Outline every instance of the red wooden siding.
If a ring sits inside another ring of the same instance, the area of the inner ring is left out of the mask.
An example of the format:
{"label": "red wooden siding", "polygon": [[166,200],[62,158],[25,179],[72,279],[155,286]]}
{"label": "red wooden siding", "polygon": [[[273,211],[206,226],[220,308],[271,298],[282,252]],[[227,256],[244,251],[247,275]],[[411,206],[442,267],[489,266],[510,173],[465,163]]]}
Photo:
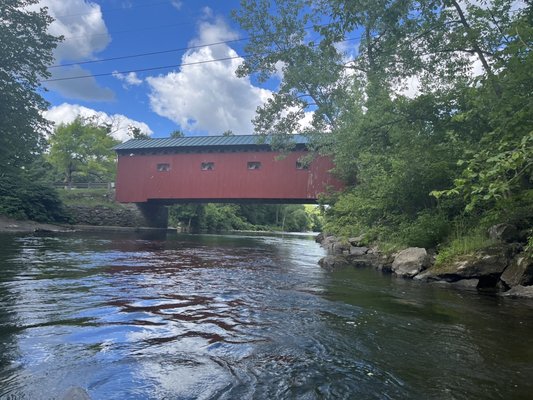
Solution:
{"label": "red wooden siding", "polygon": [[[340,188],[341,184],[328,173],[333,167],[331,160],[323,157],[314,160],[308,169],[298,169],[296,165],[299,158],[307,152],[297,151],[289,153],[284,159],[275,159],[280,153],[267,151],[239,151],[237,152],[212,152],[145,155],[119,155],[116,188],[116,197],[119,202],[145,202],[149,200],[203,200],[207,201],[226,200],[278,200],[312,202],[316,200],[319,193],[325,192],[328,187]],[[260,169],[248,169],[248,162],[260,162]],[[213,163],[213,169],[206,169],[206,163]]]}

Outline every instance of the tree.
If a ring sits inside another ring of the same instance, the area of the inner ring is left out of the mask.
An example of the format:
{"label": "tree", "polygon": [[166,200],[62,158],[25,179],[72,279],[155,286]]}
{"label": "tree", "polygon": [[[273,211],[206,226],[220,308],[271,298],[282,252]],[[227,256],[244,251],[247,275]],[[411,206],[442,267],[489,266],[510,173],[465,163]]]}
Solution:
{"label": "tree", "polygon": [[[434,246],[446,239],[448,225],[470,213],[471,227],[482,225],[480,221],[502,221],[503,200],[524,199],[516,209],[527,210],[522,219],[533,219],[532,196],[523,195],[532,187],[533,125],[531,107],[531,45],[532,7],[529,3],[518,10],[512,9],[516,2],[509,0],[470,2],[451,0],[379,0],[370,2],[366,0],[242,0],[236,19],[251,37],[246,48],[248,56],[238,70],[239,75],[252,75],[261,82],[282,75],[278,92],[260,108],[254,121],[256,134],[274,133],[288,137],[297,130],[309,135],[313,149],[334,157],[336,173],[348,184],[347,190],[332,201],[326,216],[326,230],[349,235],[366,232],[371,240],[393,240],[404,245]],[[401,90],[409,78],[418,81],[418,93],[411,98],[404,96]],[[299,124],[309,112],[313,112],[313,126],[303,127]],[[480,65],[480,75],[471,73],[475,63]]]}
{"label": "tree", "polygon": [[128,133],[132,138],[133,139],[150,139],[151,137],[147,134],[142,132],[140,128],[132,125],[131,125],[129,126],[128,127]]}
{"label": "tree", "polygon": [[75,176],[87,181],[109,181],[114,179],[115,167],[115,156],[112,147],[120,142],[110,135],[108,127],[101,127],[79,117],[71,123],[59,125],[49,139],[50,149],[48,160],[63,177],[65,185],[70,188]]}
{"label": "tree", "polygon": [[11,0],[0,2],[0,156],[0,169],[4,171],[11,168],[18,168],[29,162],[34,155],[42,150],[45,145],[44,134],[49,131],[50,124],[42,115],[48,104],[37,91],[42,80],[50,76],[47,68],[53,61],[53,50],[62,38],[49,35],[47,29],[52,20],[45,8],[30,12],[29,7],[38,3],[38,0]]}
{"label": "tree", "polygon": [[185,136],[184,134],[181,130],[177,129],[172,132],[171,131],[170,137],[173,138],[180,138]]}

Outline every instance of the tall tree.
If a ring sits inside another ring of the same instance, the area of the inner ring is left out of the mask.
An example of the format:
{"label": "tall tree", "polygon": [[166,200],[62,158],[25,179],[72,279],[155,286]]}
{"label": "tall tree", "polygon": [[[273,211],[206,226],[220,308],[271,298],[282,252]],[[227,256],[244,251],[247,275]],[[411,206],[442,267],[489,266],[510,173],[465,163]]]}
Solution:
{"label": "tall tree", "polygon": [[0,2],[0,150],[0,170],[4,171],[21,166],[29,162],[33,155],[45,146],[44,134],[49,130],[49,123],[40,113],[47,108],[47,103],[38,92],[41,80],[50,76],[47,68],[53,61],[53,50],[61,39],[48,34],[47,29],[52,20],[45,7],[35,11],[30,11],[30,6],[37,4],[39,0],[6,0]]}
{"label": "tall tree", "polygon": [[[450,221],[482,204],[485,209],[477,209],[478,216],[493,211],[499,199],[510,199],[531,188],[532,153],[531,88],[531,46],[532,6],[528,4],[517,10],[513,0],[470,1],[440,0],[415,1],[411,0],[241,0],[242,7],[235,16],[251,38],[246,49],[248,56],[237,72],[264,80],[281,78],[278,92],[260,108],[254,121],[257,133],[276,133],[287,136],[299,130],[310,135],[317,149],[334,157],[337,172],[348,184],[348,192],[331,201],[329,229],[346,228],[344,234],[367,232],[376,240],[403,231],[397,238],[404,244],[431,246],[443,239]],[[417,93],[408,98],[402,91],[409,79],[418,83]],[[302,128],[298,123],[313,112],[313,127]]]}
{"label": "tall tree", "polygon": [[50,149],[48,160],[63,177],[66,186],[71,187],[75,177],[85,181],[92,181],[107,182],[114,179],[115,169],[115,156],[112,147],[120,142],[110,135],[109,127],[98,126],[79,117],[71,123],[59,125],[49,139]]}

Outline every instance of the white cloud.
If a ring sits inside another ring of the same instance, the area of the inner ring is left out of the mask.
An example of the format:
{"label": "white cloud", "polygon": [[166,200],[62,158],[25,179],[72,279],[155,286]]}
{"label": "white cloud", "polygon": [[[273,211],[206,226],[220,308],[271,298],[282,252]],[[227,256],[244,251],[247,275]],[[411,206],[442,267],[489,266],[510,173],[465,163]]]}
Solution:
{"label": "white cloud", "polygon": [[128,133],[128,127],[131,126],[139,128],[144,133],[151,135],[153,132],[147,124],[142,122],[133,120],[121,114],[116,114],[110,115],[106,113],[75,104],[64,103],[60,105],[52,107],[48,110],[44,112],[44,117],[56,124],[65,123],[67,124],[73,121],[76,117],[80,116],[86,118],[94,118],[99,123],[110,123],[112,126],[112,133],[115,138],[123,141],[131,138]]}
{"label": "white cloud", "polygon": [[118,79],[124,82],[124,83],[123,87],[127,89],[128,87],[133,86],[138,86],[142,84],[143,80],[139,79],[136,73],[135,72],[131,72],[127,74],[123,74],[117,71],[113,71],[113,76]]}
{"label": "white cloud", "polygon": [[[38,4],[29,7],[35,9],[42,7],[48,7],[48,12],[54,19],[49,28],[49,33],[58,36],[63,34],[64,40],[57,47],[54,52],[56,64],[75,61],[96,59],[96,54],[107,47],[111,39],[102,15],[101,9],[98,4],[84,0],[40,0]],[[67,97],[88,100],[108,100],[114,97],[110,89],[101,87],[94,78],[88,79],[49,82],[46,86],[50,89],[56,90]],[[77,65],[64,68],[52,68],[53,78],[70,76],[91,74]]]}
{"label": "white cloud", "polygon": [[54,35],[63,35],[66,39],[59,44],[55,52],[56,59],[64,61],[68,60],[73,61],[89,58],[93,58],[94,54],[106,48],[111,39],[104,21],[100,7],[98,4],[82,0],[41,0],[38,5],[48,7],[50,15],[55,19],[49,27],[49,32]]}
{"label": "white cloud", "polygon": [[[225,44],[221,44],[188,51],[182,58],[182,64],[195,63],[226,58],[234,58],[221,61],[182,66],[179,71],[146,79],[151,88],[150,104],[153,111],[179,124],[184,130],[203,131],[209,134],[219,134],[229,129],[237,134],[253,134],[253,127],[251,121],[255,115],[256,108],[267,100],[271,95],[271,91],[253,86],[248,78],[237,78],[235,71],[242,61],[234,50]],[[216,19],[214,23],[203,21],[199,27],[199,36],[189,44],[196,45],[231,40],[239,37],[220,19]],[[204,14],[209,16],[210,9]]]}
{"label": "white cloud", "polygon": [[91,72],[82,68],[78,65],[74,65],[68,67],[52,70],[52,75],[51,79],[59,79],[72,77],[89,76],[84,78],[54,81],[45,82],[44,84],[47,89],[56,91],[67,98],[87,100],[88,101],[109,101],[115,98],[114,92],[111,89],[102,87],[98,84],[95,78],[91,76]]}
{"label": "white cloud", "polygon": [[171,3],[173,7],[179,11],[179,9],[180,11],[183,4],[183,2],[178,0],[172,0]]}

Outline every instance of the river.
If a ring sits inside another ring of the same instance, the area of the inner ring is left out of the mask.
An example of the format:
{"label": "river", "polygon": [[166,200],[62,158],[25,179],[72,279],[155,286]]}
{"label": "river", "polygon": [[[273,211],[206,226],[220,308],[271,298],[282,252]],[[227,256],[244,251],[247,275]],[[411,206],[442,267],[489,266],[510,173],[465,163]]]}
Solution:
{"label": "river", "polygon": [[324,252],[309,236],[181,235],[170,233],[71,233],[48,235],[0,235],[0,399],[60,399],[71,386],[83,387],[93,399],[514,399],[533,399],[533,303],[522,300],[504,299],[488,294],[404,280],[367,269],[344,269],[328,273],[316,264]]}

